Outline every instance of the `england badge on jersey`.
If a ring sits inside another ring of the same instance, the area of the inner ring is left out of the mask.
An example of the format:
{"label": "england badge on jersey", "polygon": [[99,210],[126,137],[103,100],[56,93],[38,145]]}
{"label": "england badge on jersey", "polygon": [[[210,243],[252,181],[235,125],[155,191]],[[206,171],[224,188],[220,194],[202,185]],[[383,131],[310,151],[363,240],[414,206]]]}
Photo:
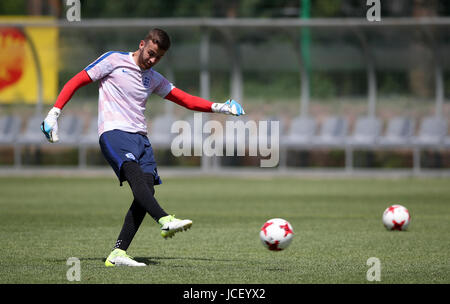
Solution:
{"label": "england badge on jersey", "polygon": [[150,82],[150,78],[146,76],[143,78],[143,84],[145,87],[149,87]]}

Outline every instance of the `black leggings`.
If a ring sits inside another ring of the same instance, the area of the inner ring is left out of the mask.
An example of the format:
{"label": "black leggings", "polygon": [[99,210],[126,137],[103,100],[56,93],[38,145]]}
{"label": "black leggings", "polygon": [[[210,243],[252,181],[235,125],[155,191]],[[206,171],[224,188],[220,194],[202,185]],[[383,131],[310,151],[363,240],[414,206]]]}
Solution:
{"label": "black leggings", "polygon": [[128,182],[133,193],[134,199],[125,217],[124,224],[114,247],[124,250],[127,250],[130,244],[141,224],[147,212],[156,222],[162,217],[168,215],[161,207],[154,196],[154,178],[153,174],[143,172],[138,164],[130,161],[131,162],[125,162],[122,166],[122,173]]}

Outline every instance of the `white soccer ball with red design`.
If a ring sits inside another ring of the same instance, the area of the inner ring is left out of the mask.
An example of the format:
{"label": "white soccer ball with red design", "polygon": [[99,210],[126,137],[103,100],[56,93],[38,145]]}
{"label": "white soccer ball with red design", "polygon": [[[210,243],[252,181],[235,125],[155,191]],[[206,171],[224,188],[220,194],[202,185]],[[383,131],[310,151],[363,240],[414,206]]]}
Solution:
{"label": "white soccer ball with red design", "polygon": [[396,204],[389,207],[384,211],[382,219],[384,226],[389,230],[396,230],[403,231],[407,229],[410,222],[410,215],[408,209],[401,205]]}
{"label": "white soccer ball with red design", "polygon": [[275,251],[280,251],[287,248],[291,242],[294,234],[293,229],[289,222],[283,219],[279,218],[274,218],[267,221],[261,228],[260,234],[260,238],[264,246],[270,250]]}

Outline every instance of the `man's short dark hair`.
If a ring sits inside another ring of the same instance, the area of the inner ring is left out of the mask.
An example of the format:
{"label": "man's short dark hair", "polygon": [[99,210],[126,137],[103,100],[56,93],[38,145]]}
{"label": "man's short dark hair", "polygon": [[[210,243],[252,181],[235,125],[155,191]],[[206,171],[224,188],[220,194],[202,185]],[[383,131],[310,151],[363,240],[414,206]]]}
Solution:
{"label": "man's short dark hair", "polygon": [[170,47],[171,44],[169,35],[163,30],[158,28],[153,28],[147,35],[144,40],[146,44],[148,41],[152,41],[153,43],[157,44],[159,48],[164,50],[167,51]]}

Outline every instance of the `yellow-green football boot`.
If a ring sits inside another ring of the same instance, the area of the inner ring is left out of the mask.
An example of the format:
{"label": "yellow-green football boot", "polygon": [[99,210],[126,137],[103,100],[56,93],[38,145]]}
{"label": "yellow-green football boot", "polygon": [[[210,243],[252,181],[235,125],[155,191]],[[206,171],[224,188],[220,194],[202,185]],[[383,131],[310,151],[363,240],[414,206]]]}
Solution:
{"label": "yellow-green football boot", "polygon": [[166,239],[168,238],[172,238],[173,237],[175,233],[185,231],[190,228],[191,228],[192,224],[192,221],[187,219],[185,220],[178,219],[173,215],[167,215],[167,216],[160,218],[159,221],[158,221],[161,227],[161,236]]}
{"label": "yellow-green football boot", "polygon": [[135,261],[132,257],[126,254],[126,251],[116,248],[110,254],[107,258],[105,262],[105,266],[109,267],[122,266],[130,266],[135,267],[146,266],[146,264]]}

